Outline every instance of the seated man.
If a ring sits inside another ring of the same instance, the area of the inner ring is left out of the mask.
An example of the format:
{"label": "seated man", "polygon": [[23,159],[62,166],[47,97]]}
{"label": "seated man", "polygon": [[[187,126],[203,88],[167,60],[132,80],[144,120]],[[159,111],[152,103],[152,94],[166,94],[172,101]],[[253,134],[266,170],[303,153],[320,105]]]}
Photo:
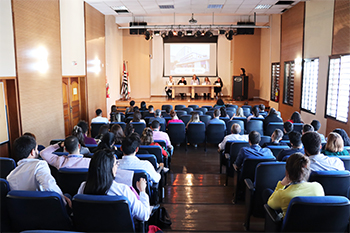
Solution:
{"label": "seated man", "polygon": [[77,124],[80,128],[81,126],[82,131],[84,135],[84,143],[87,144],[91,144],[95,145],[97,144],[95,140],[95,139],[88,137],[87,138],[88,132],[88,125],[85,121],[81,121]]}
{"label": "seated man", "polygon": [[129,102],[129,106],[130,107],[126,108],[125,113],[126,114],[130,112],[134,112],[134,108],[135,102],[136,101],[132,100]]}
{"label": "seated man", "polygon": [[97,109],[96,112],[96,117],[91,120],[91,123],[104,123],[108,124],[109,122],[108,118],[104,117],[102,117],[102,111],[101,109]]}
{"label": "seated man", "polygon": [[139,135],[136,133],[132,133],[131,135],[126,137],[122,142],[121,149],[123,153],[123,157],[119,161],[119,168],[127,170],[128,169],[141,169],[146,171],[149,175],[152,182],[157,183],[159,182],[161,177],[160,172],[163,167],[160,164],[160,167],[158,171],[155,170],[153,166],[150,162],[145,160],[140,160],[137,156],[136,158],[136,153],[138,152],[141,141]]}
{"label": "seated man", "polygon": [[315,132],[308,132],[302,135],[302,142],[304,147],[305,155],[309,157],[310,161],[310,167],[312,171],[332,171],[345,170],[344,164],[342,160],[337,157],[333,156],[326,156],[320,153],[321,143],[321,139],[319,135]]}
{"label": "seated man", "polygon": [[49,191],[56,192],[61,195],[63,200],[65,200],[71,207],[71,202],[68,198],[64,196],[61,190],[56,183],[55,179],[51,174],[50,169],[46,161],[40,160],[38,158],[38,154],[37,146],[36,142],[34,138],[30,136],[25,135],[20,137],[15,140],[13,145],[14,157],[17,162],[17,166],[6,178],[9,183],[11,190],[39,191]]}
{"label": "seated man", "polygon": [[283,128],[284,126],[283,132],[284,130],[283,140],[289,140],[289,133],[293,131],[294,130],[294,126],[293,123],[292,123],[288,121],[287,121],[285,122],[284,123],[284,124]]}
{"label": "seated man", "polygon": [[298,152],[304,154],[304,150],[303,146],[301,142],[301,133],[292,131],[294,132],[292,132],[289,133],[289,137],[291,145],[291,148],[287,149],[284,149],[278,154],[277,159],[279,161],[286,161],[287,158],[291,155]]}
{"label": "seated man", "polygon": [[154,141],[158,140],[162,140],[166,142],[166,148],[170,155],[170,157],[173,153],[173,147],[171,143],[170,139],[167,133],[165,132],[160,131],[160,125],[158,121],[156,120],[154,120],[151,125],[150,128],[152,129],[153,133],[153,139]]}
{"label": "seated man", "polygon": [[[52,166],[56,167],[57,169],[64,168],[89,168],[90,158],[84,158],[82,154],[80,154],[80,145],[78,139],[74,136],[70,136],[66,138],[64,142],[53,145],[50,145],[40,152],[41,157],[45,160]],[[61,147],[63,146],[64,145],[66,151],[69,153],[68,156],[59,156],[53,153],[55,151]]]}
{"label": "seated man", "polygon": [[[187,83],[184,77],[183,77],[178,81],[178,85],[187,85]],[[181,97],[182,98],[186,97],[186,93],[180,93]]]}
{"label": "seated man", "polygon": [[152,121],[156,120],[160,123],[164,124],[164,125],[166,124],[166,120],[165,119],[161,117],[161,110],[159,109],[158,108],[155,112],[155,117],[150,118],[149,123],[150,125],[152,122]]}
{"label": "seated man", "polygon": [[220,111],[219,109],[215,109],[214,112],[213,116],[215,117],[209,121],[208,125],[213,123],[217,123],[225,125],[224,126],[224,130],[226,130],[226,125],[225,121],[224,121],[220,119],[219,120],[220,115]]}
{"label": "seated man", "polygon": [[320,129],[321,125],[321,123],[317,120],[313,120],[311,123],[312,127],[313,125],[314,131],[318,133],[321,139],[321,143],[326,143],[325,136],[317,131]]}
{"label": "seated man", "polygon": [[304,134],[308,132],[314,132],[314,129],[312,125],[308,124],[305,124],[303,125],[302,134]]}
{"label": "seated man", "polygon": [[144,117],[154,117],[155,116],[154,112],[154,108],[153,105],[149,105],[148,110],[149,111],[144,113]]}
{"label": "seated man", "polygon": [[271,138],[271,142],[267,142],[262,145],[263,148],[271,145],[272,146],[287,146],[287,144],[283,142],[279,142],[281,141],[283,136],[283,132],[279,129],[277,129],[272,133]]}
{"label": "seated man", "polygon": [[248,135],[240,135],[241,129],[240,125],[236,123],[232,125],[231,130],[231,134],[224,137],[223,141],[218,145],[219,149],[220,150],[224,150],[226,145],[226,142],[229,141],[237,141],[248,142]]}
{"label": "seated man", "polygon": [[261,138],[260,134],[256,131],[252,131],[249,135],[249,141],[250,147],[245,147],[241,148],[238,154],[236,161],[234,162],[234,166],[240,169],[243,163],[246,158],[275,158],[270,149],[266,148],[261,148],[259,145]]}

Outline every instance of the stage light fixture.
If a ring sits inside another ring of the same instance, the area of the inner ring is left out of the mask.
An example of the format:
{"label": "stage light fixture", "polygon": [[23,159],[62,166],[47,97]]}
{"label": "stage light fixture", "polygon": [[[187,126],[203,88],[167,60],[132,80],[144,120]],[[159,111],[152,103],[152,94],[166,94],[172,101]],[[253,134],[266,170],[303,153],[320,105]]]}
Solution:
{"label": "stage light fixture", "polygon": [[174,34],[173,31],[170,30],[168,33],[168,37],[171,37],[169,38],[173,37]]}
{"label": "stage light fixture", "polygon": [[183,37],[184,35],[185,34],[181,31],[178,31],[177,36],[179,37]]}
{"label": "stage light fixture", "polygon": [[187,36],[192,36],[192,30],[187,30],[186,33]]}
{"label": "stage light fixture", "polygon": [[205,34],[206,37],[212,37],[213,35],[213,34],[209,29]]}
{"label": "stage light fixture", "polygon": [[151,33],[148,31],[146,31],[145,34],[145,39],[148,40],[151,38]]}
{"label": "stage light fixture", "polygon": [[200,30],[199,30],[195,32],[195,37],[200,37],[202,33],[201,32]]}
{"label": "stage light fixture", "polygon": [[225,36],[228,40],[232,40],[233,38],[234,33],[233,30],[228,30],[230,31],[226,32]]}
{"label": "stage light fixture", "polygon": [[220,28],[219,33],[220,35],[224,35],[226,31],[225,30],[221,30]]}
{"label": "stage light fixture", "polygon": [[163,32],[161,35],[162,38],[166,38],[167,36],[166,32]]}
{"label": "stage light fixture", "polygon": [[154,35],[157,36],[161,35],[160,34],[160,31],[154,31]]}
{"label": "stage light fixture", "polygon": [[173,32],[173,36],[177,36],[178,34],[178,32],[174,30]]}

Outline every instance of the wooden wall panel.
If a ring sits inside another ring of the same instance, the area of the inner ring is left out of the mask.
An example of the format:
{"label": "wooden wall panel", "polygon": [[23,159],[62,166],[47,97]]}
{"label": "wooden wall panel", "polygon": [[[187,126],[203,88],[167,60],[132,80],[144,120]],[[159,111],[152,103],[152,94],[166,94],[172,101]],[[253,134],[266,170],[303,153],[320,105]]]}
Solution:
{"label": "wooden wall panel", "polygon": [[333,55],[340,54],[345,54],[350,53],[350,1],[348,0],[335,0],[334,13],[333,35],[332,52]]}
{"label": "wooden wall panel", "polygon": [[281,27],[281,76],[280,83],[281,91],[279,103],[279,110],[281,113],[283,119],[289,119],[291,115],[294,111],[300,111],[301,82],[301,72],[295,72],[294,83],[294,102],[292,107],[283,103],[284,69],[284,61],[292,61],[298,58],[303,58],[303,48],[304,18],[305,4],[301,2],[282,14]]}
{"label": "wooden wall panel", "polygon": [[[62,105],[61,62],[60,31],[59,8],[59,0],[13,0],[13,9],[15,40],[19,97],[22,126],[24,132],[28,131],[36,134],[38,144],[48,145],[51,138],[52,139],[64,137],[64,126]],[[42,69],[47,66],[47,70]],[[38,68],[41,68],[40,72]]]}
{"label": "wooden wall panel", "polygon": [[86,52],[86,66],[87,70],[86,74],[87,84],[87,94],[88,116],[89,122],[95,115],[96,109],[100,108],[103,112],[103,116],[107,117],[106,102],[106,84],[105,61],[105,16],[87,3],[85,3],[85,18]]}

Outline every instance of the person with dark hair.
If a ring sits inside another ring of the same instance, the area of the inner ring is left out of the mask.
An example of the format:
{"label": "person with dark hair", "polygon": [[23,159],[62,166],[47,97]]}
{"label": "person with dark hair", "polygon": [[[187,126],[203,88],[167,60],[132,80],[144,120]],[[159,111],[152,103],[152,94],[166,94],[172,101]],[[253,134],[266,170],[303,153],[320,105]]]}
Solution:
{"label": "person with dark hair", "polygon": [[91,120],[91,123],[104,123],[108,124],[109,122],[108,118],[104,117],[102,117],[102,111],[101,109],[97,109],[96,112],[96,117]]}
{"label": "person with dark hair", "polygon": [[[40,152],[40,156],[45,160],[46,160],[48,164],[57,168],[57,169],[64,168],[89,168],[90,158],[84,158],[84,157],[80,152],[80,146],[78,138],[74,136],[70,136],[65,139],[64,143],[62,142],[46,147],[45,149]],[[64,146],[65,150],[69,153],[67,156],[63,155],[64,156],[59,156],[53,153],[56,151],[56,150]]]}
{"label": "person with dark hair", "polygon": [[308,132],[302,135],[302,142],[304,146],[305,156],[306,154],[309,158],[311,162],[310,167],[312,171],[330,171],[345,170],[344,164],[342,160],[337,157],[333,156],[324,156],[326,155],[320,153],[321,144],[321,140],[319,136],[316,132]]}
{"label": "person with dark hair", "polygon": [[225,107],[220,107],[220,117],[224,117],[229,118],[229,115],[228,115]]}
{"label": "person with dark hair", "polygon": [[96,145],[97,144],[95,140],[93,138],[87,137],[88,133],[88,124],[84,121],[79,121],[79,123],[77,125],[81,128],[84,135],[84,140],[85,144],[92,144]]}
{"label": "person with dark hair", "polygon": [[110,122],[121,122],[121,114],[117,111],[117,107],[116,105],[112,105],[111,107],[110,118]]}
{"label": "person with dark hair", "polygon": [[90,153],[90,150],[86,147],[84,139],[85,139],[84,136],[82,129],[82,128],[77,125],[75,126],[74,127],[72,131],[72,136],[73,136],[77,137],[78,140],[80,145],[80,154],[87,155]]}
{"label": "person with dark hair", "polygon": [[134,133],[135,130],[132,124],[128,123],[127,125],[126,123],[126,126],[124,130],[124,132],[125,136],[129,136],[130,134]]}
{"label": "person with dark hair", "polygon": [[149,123],[150,124],[155,120],[156,120],[160,123],[164,124],[164,125],[166,124],[166,120],[161,116],[161,110],[159,109],[158,108],[155,112],[154,117],[150,118]]}
{"label": "person with dark hair", "polygon": [[121,126],[118,124],[114,124],[112,127],[110,132],[114,134],[114,143],[117,144],[121,144],[123,139],[125,138],[125,134],[124,133]]}
{"label": "person with dark hair", "polygon": [[284,130],[283,129],[284,133],[283,139],[285,140],[289,140],[289,133],[290,133],[294,130],[294,126],[293,123],[292,123],[288,121],[286,121],[283,126]]}
{"label": "person with dark hair", "polygon": [[339,134],[334,132],[330,132],[328,136],[328,139],[324,150],[322,150],[323,155],[332,156],[349,155],[348,151],[345,149],[344,148],[344,143],[342,138]]}
{"label": "person with dark hair", "polygon": [[[187,82],[183,76],[178,82],[177,84],[180,85],[187,85]],[[185,96],[186,98],[186,93],[180,93],[182,100]]]}
{"label": "person with dark hair", "polygon": [[166,142],[166,148],[169,153],[170,157],[173,153],[173,147],[170,140],[169,135],[165,132],[160,131],[160,125],[158,121],[157,120],[153,120],[150,127],[153,131],[153,139],[156,140],[162,140]]}
{"label": "person with dark hair", "polygon": [[[295,153],[300,153],[304,154],[304,150],[303,146],[301,142],[301,133],[293,131],[289,133],[289,138],[291,146],[291,148],[285,149],[284,149],[278,154],[277,159],[279,161],[284,161],[291,155]],[[290,123],[289,121],[288,123]]]}
{"label": "person with dark hair", "polygon": [[247,122],[251,121],[250,120],[250,119],[255,118],[263,118],[261,119],[265,118],[261,115],[260,114],[259,108],[258,106],[254,106],[252,109],[252,115],[251,115],[247,117]]}
{"label": "person with dark hair", "polygon": [[227,141],[237,141],[248,142],[248,135],[240,135],[241,130],[241,126],[239,124],[235,123],[234,123],[231,128],[231,134],[225,136],[222,142],[218,144],[219,150],[224,150],[226,145]]}
{"label": "person with dark hair", "polygon": [[142,123],[146,124],[145,120],[140,118],[143,116],[141,115],[140,111],[135,111],[133,115],[133,119],[129,122],[144,122]]}
{"label": "person with dark hair", "polygon": [[272,146],[287,146],[287,144],[283,142],[281,142],[283,135],[283,134],[282,130],[278,129],[274,129],[276,130],[272,133],[271,138],[271,142],[267,142],[262,145],[263,148],[271,145]]}
{"label": "person with dark hair", "polygon": [[141,221],[146,221],[149,219],[151,212],[149,201],[149,198],[145,191],[147,186],[146,180],[142,177],[136,184],[137,188],[140,192],[139,195],[136,195],[132,188],[124,184],[115,182],[115,178],[117,173],[118,167],[118,161],[113,154],[108,149],[96,151],[93,156],[88,171],[87,180],[82,183],[79,188],[78,194],[103,195],[116,196],[124,196],[128,199],[132,216],[137,219]]}
{"label": "person with dark hair", "polygon": [[215,117],[209,121],[208,125],[213,124],[223,124],[224,126],[224,130],[226,130],[226,124],[223,120],[219,119],[220,115],[220,111],[219,109],[215,109],[214,112],[213,116]]}
{"label": "person with dark hair", "polygon": [[317,131],[320,129],[321,125],[321,124],[318,120],[314,120],[310,123],[313,127],[315,132],[317,132],[321,138],[321,142],[324,143],[326,143],[325,136]]}
{"label": "person with dark hair", "polygon": [[282,209],[283,213],[283,216],[285,216],[287,209],[292,198],[299,196],[324,196],[325,194],[322,185],[316,182],[308,182],[310,174],[310,163],[309,158],[304,155],[300,153],[294,153],[287,159],[286,166],[286,175],[283,180],[278,182],[276,187],[274,191],[270,197],[267,203],[272,209]]}
{"label": "person with dark hair", "polygon": [[134,108],[135,102],[136,101],[132,100],[129,102],[129,106],[130,107],[126,108],[125,113],[126,114],[130,112],[134,112]]}
{"label": "person with dark hair", "polygon": [[[203,81],[202,85],[211,85],[211,83],[208,77],[205,77],[204,82]],[[206,99],[206,98],[210,99],[210,93],[203,93],[203,98]]]}
{"label": "person with dark hair", "polygon": [[152,182],[157,183],[160,181],[161,176],[159,173],[163,167],[162,168],[163,164],[160,165],[161,168],[157,171],[155,170],[153,166],[149,161],[145,160],[140,160],[137,156],[136,158],[136,153],[138,152],[141,141],[139,135],[136,133],[132,133],[132,134],[126,137],[123,141],[121,147],[121,149],[123,153],[122,159],[119,160],[120,164],[120,169],[141,169],[146,171],[149,175]]}
{"label": "person with dark hair", "polygon": [[308,124],[305,124],[303,125],[302,134],[304,134],[308,132],[314,132],[314,129],[312,125]]}
{"label": "person with dark hair", "polygon": [[269,112],[268,116],[265,117],[263,125],[264,129],[265,131],[267,127],[267,125],[271,122],[283,122],[283,119],[279,116],[277,111],[273,108],[271,108]]}
{"label": "person with dark hair", "polygon": [[168,152],[161,147],[161,145],[153,140],[153,130],[148,127],[146,127],[143,131],[143,132],[141,136],[141,144],[144,145],[152,145],[159,146],[161,148],[162,152],[162,154],[164,157],[168,157]]}
{"label": "person with dark hair", "polygon": [[148,112],[144,112],[144,115],[142,116],[147,117],[154,117],[155,116],[154,112],[154,108],[153,105],[149,105],[148,108]]}
{"label": "person with dark hair", "polygon": [[249,133],[249,141],[250,147],[245,147],[241,148],[239,152],[235,162],[234,161],[234,166],[240,169],[243,163],[246,158],[275,158],[270,149],[266,148],[261,148],[259,145],[261,138],[260,133],[256,131],[253,131]]}
{"label": "person with dark hair", "polygon": [[288,120],[286,120],[292,123],[304,123],[301,118],[301,116],[299,112],[295,111],[291,116],[292,117]]}
{"label": "person with dark hair", "polygon": [[259,109],[260,113],[265,112],[265,105],[263,104],[259,104]]}
{"label": "person with dark hair", "polygon": [[170,112],[170,116],[172,119],[168,121],[167,125],[168,127],[169,123],[176,122],[183,122],[183,121],[179,119],[175,111],[172,109]]}
{"label": "person with dark hair", "polygon": [[143,111],[147,110],[146,102],[144,101],[143,100],[140,104],[140,110]]}
{"label": "person with dark hair", "polygon": [[217,85],[214,87],[214,91],[216,96],[217,99],[222,90],[223,84],[222,80],[219,76],[216,81],[215,80],[214,85]]}
{"label": "person with dark hair", "polygon": [[102,125],[99,129],[99,132],[97,136],[95,138],[98,142],[101,141],[104,135],[109,132],[109,125],[105,124],[106,125]]}
{"label": "person with dark hair", "polygon": [[168,86],[164,88],[166,89],[165,90],[168,98],[171,99],[172,97],[172,88],[171,86],[175,85],[175,83],[172,76],[169,76],[169,80],[168,80],[166,85]]}
{"label": "person with dark hair", "polygon": [[225,107],[225,105],[224,101],[220,98],[216,101],[216,105],[215,103],[214,108],[219,107]]}
{"label": "person with dark hair", "polygon": [[172,110],[170,106],[167,106],[165,109],[165,115],[164,113],[163,117],[171,117],[170,114],[171,110]]}
{"label": "person with dark hair", "polygon": [[338,128],[337,128],[332,131],[336,133],[337,133],[341,136],[343,140],[344,146],[350,146],[350,141],[349,137],[347,133],[344,129]]}
{"label": "person with dark hair", "polygon": [[40,191],[52,191],[57,193],[62,196],[62,198],[71,208],[71,202],[68,198],[64,196],[61,190],[56,183],[55,179],[51,174],[50,169],[46,161],[38,159],[38,155],[37,144],[35,140],[32,136],[25,135],[20,137],[15,140],[13,146],[14,158],[17,162],[17,167],[11,171],[9,175],[6,178],[12,190]]}

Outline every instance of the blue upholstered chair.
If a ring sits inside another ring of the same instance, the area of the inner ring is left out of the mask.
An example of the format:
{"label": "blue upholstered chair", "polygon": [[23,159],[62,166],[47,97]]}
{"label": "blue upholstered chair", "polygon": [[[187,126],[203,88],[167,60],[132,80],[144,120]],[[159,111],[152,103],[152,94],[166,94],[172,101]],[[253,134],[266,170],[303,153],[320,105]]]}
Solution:
{"label": "blue upholstered chair", "polygon": [[251,109],[249,108],[243,108],[242,106],[244,116],[247,117],[251,115]]}
{"label": "blue upholstered chair", "polygon": [[0,157],[0,178],[2,178],[6,179],[6,178],[11,171],[16,167],[16,163],[15,163],[14,159],[10,158]]}
{"label": "blue upholstered chair", "polygon": [[230,148],[230,155],[227,162],[226,163],[226,181],[225,183],[227,187],[228,183],[228,177],[231,176],[233,177],[234,171],[232,164],[233,166],[233,164],[236,160],[239,152],[241,148],[250,146],[248,142],[234,141],[233,141]]}
{"label": "blue upholstered chair", "polygon": [[187,111],[181,110],[175,110],[176,113],[179,119],[182,115],[187,115]]}
{"label": "blue upholstered chair", "polygon": [[277,158],[278,154],[283,150],[285,149],[289,149],[291,147],[284,145],[281,146],[277,145],[268,145],[267,148],[269,148],[275,157]]}
{"label": "blue upholstered chair", "polygon": [[282,131],[282,133],[284,129],[283,126],[284,123],[282,122],[270,122],[267,126],[265,131],[264,134],[264,135],[269,136],[271,136],[273,132],[277,129],[283,130]]}
{"label": "blue upholstered chair", "polygon": [[350,156],[336,156],[339,158],[343,161],[345,168],[345,170],[348,170],[349,172],[350,168]]}
{"label": "blue upholstered chair", "polygon": [[190,120],[191,119],[191,115],[181,115],[183,116],[179,117],[184,123],[186,126],[187,124]]}
{"label": "blue upholstered chair", "polygon": [[199,110],[194,110],[189,114],[192,115],[194,113],[198,113],[199,116],[203,115],[203,111]]}
{"label": "blue upholstered chair", "polygon": [[239,105],[227,104],[226,103],[226,107],[227,109],[232,108],[236,108],[237,110],[238,106]]}
{"label": "blue upholstered chair", "polygon": [[206,108],[202,107],[195,110],[200,111],[202,111],[203,115],[204,114],[209,110]]}
{"label": "blue upholstered chair", "polygon": [[208,111],[213,108],[212,106],[208,105],[203,105],[202,108],[207,108]]}
{"label": "blue upholstered chair", "polygon": [[111,122],[110,124],[110,128],[112,128],[114,124],[116,124],[120,125],[123,131],[124,131],[126,126],[125,122]]}
{"label": "blue upholstered chair", "polygon": [[183,110],[181,109],[186,108],[186,106],[184,105],[175,105],[175,110]]}
{"label": "blue upholstered chair", "polygon": [[188,105],[188,107],[193,109],[194,110],[198,109],[200,107],[198,105],[192,104],[193,105]]}
{"label": "blue upholstered chair", "polygon": [[216,123],[209,123],[206,129],[206,142],[208,143],[212,143],[217,144],[221,142],[225,136],[226,134],[225,126],[224,124]]}
{"label": "blue upholstered chair", "polygon": [[173,106],[168,104],[166,105],[162,105],[161,110],[166,110],[169,106],[171,111],[173,108]]}
{"label": "blue upholstered chair", "polygon": [[264,143],[268,143],[271,142],[271,137],[269,136],[261,135],[261,140],[259,144],[261,147]]}
{"label": "blue upholstered chair", "polygon": [[94,138],[99,134],[99,130],[102,125],[106,125],[106,123],[91,123],[91,137]]}
{"label": "blue upholstered chair", "polygon": [[230,120],[236,112],[236,109],[227,109],[227,111],[226,111],[229,116]]}
{"label": "blue upholstered chair", "polygon": [[205,123],[206,127],[207,126],[209,122],[209,121],[213,118],[209,115],[203,114],[205,115],[200,115],[200,120]]}
{"label": "blue upholstered chair", "polygon": [[10,189],[9,184],[6,179],[0,178],[0,220],[1,220],[0,229],[1,232],[10,232],[11,230],[10,224],[10,220],[7,207],[6,197]]}
{"label": "blue upholstered chair", "polygon": [[298,132],[302,133],[303,125],[305,124],[301,123],[293,123],[293,130]]}
{"label": "blue upholstered chair", "polygon": [[190,115],[191,111],[192,113],[194,109],[190,107],[185,107],[187,108],[183,108],[182,110],[187,112],[188,115]]}
{"label": "blue upholstered chair", "polygon": [[241,128],[241,132],[238,134],[242,135],[244,134],[245,128],[244,121],[242,120],[238,120],[234,118],[234,119],[229,121],[226,126],[226,132],[227,130],[226,134],[228,135],[231,134],[231,129],[232,125],[236,123],[237,124],[239,124]]}
{"label": "blue upholstered chair", "polygon": [[[204,123],[202,122],[191,122],[188,126],[186,134],[187,135],[186,140],[187,138],[186,142],[190,143],[195,144],[206,143],[206,133],[205,135],[206,128]],[[205,149],[206,151],[206,147],[205,145]],[[186,144],[187,147],[187,143]]]}
{"label": "blue upholstered chair", "polygon": [[209,110],[204,114],[209,115],[212,117],[210,118],[214,118],[214,111],[213,110]]}
{"label": "blue upholstered chair", "polygon": [[154,169],[157,169],[157,157],[156,159],[155,155],[151,154],[136,154],[136,158],[137,157],[141,160],[146,160],[148,161],[153,165]]}
{"label": "blue upholstered chair", "polygon": [[140,145],[140,150],[145,150],[149,152],[149,154],[154,154],[157,159],[157,163],[162,163],[163,161],[162,151],[160,147],[155,145]]}
{"label": "blue upholstered chair", "polygon": [[263,123],[262,119],[252,119],[248,122],[247,123],[246,128],[247,134],[248,134],[253,131],[256,131],[260,133],[260,135],[264,135],[263,132],[264,132],[263,129]]}
{"label": "blue upholstered chair", "polygon": [[58,173],[57,182],[63,193],[67,193],[73,196],[77,193],[80,186],[83,181],[86,181],[87,178],[88,168],[62,168],[58,170]]}
{"label": "blue upholstered chair", "polygon": [[170,122],[168,126],[168,128],[167,132],[171,141],[174,145],[183,143],[186,141],[186,137],[185,124],[181,122]]}
{"label": "blue upholstered chair", "polygon": [[137,133],[141,136],[143,131],[146,126],[145,123],[141,122],[131,122],[130,124],[132,125],[136,133]]}

